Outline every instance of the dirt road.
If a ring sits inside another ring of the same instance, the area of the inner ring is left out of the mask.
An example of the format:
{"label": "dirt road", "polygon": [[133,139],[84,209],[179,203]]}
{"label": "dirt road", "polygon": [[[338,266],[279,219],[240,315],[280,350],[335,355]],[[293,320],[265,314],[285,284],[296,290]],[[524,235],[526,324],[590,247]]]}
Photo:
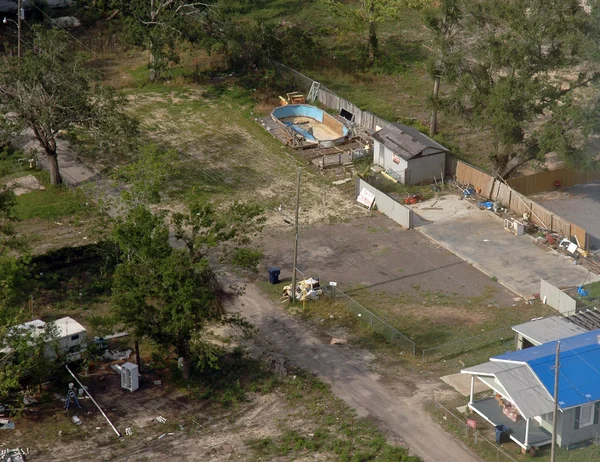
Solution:
{"label": "dirt road", "polygon": [[265,348],[284,354],[292,363],[313,373],[326,382],[330,384],[334,393],[344,400],[362,416],[370,416],[384,423],[387,428],[398,436],[413,454],[420,456],[427,462],[480,462],[479,458],[475,456],[459,442],[438,426],[423,408],[423,403],[429,398],[439,385],[425,384],[417,384],[417,388],[414,392],[401,383],[383,384],[378,374],[371,372],[352,354],[351,350],[325,343],[308,331],[307,327],[288,316],[281,309],[260,293],[254,285],[248,284],[244,295],[237,300],[234,309],[238,310],[259,329],[258,337],[265,342]]}

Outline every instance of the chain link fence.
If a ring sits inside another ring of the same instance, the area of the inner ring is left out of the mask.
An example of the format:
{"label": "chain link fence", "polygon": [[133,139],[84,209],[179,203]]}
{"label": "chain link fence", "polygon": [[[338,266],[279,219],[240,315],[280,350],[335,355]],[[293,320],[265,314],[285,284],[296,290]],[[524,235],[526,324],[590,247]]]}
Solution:
{"label": "chain link fence", "polygon": [[514,333],[511,326],[507,326],[499,329],[475,336],[463,338],[423,350],[422,355],[423,360],[432,359],[439,359],[450,356],[457,355],[472,350],[476,350],[496,343],[500,343],[506,341],[512,341]]}
{"label": "chain link fence", "polygon": [[483,436],[478,430],[473,428],[468,425],[464,418],[459,417],[441,404],[435,401],[435,414],[441,417],[443,421],[442,423],[447,427],[470,447],[478,447],[477,453],[485,453],[485,459],[491,461],[505,461],[519,462],[494,442]]}
{"label": "chain link fence", "polygon": [[372,312],[337,288],[332,286],[325,286],[327,295],[342,303],[351,311],[358,316],[361,321],[369,325],[375,331],[384,336],[387,341],[399,347],[403,352],[414,356],[416,352],[416,347],[415,343]]}

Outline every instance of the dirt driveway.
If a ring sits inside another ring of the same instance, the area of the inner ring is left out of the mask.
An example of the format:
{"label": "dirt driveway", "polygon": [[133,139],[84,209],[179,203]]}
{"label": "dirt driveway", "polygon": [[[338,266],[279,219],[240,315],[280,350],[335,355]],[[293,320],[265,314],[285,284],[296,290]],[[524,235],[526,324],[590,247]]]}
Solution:
{"label": "dirt driveway", "polygon": [[[544,279],[559,287],[576,286],[581,285],[586,279],[594,281],[600,280],[597,275],[588,275],[588,269],[574,265],[572,259],[553,250],[547,250],[535,245],[534,238],[528,235],[516,236],[503,230],[503,220],[490,211],[482,211],[470,202],[464,200],[460,201],[457,196],[444,196],[421,203],[415,210],[423,219],[430,220],[417,228],[421,233],[443,246],[491,277],[496,278],[508,288],[525,298],[529,298],[540,291],[540,279]],[[434,201],[438,202],[435,207],[431,207]]]}
{"label": "dirt driveway", "polygon": [[[394,221],[374,211],[371,216],[342,223],[306,227],[301,229],[298,254],[298,269],[307,276],[320,277],[322,282],[336,281],[341,289],[349,294],[368,289],[396,294],[421,292],[440,293],[462,297],[473,297],[492,294],[490,303],[501,305],[515,304],[515,295],[457,256],[431,241],[416,230],[403,230]],[[265,275],[267,266],[276,266],[282,269],[281,278],[290,278],[293,258],[293,230],[290,226],[289,231],[280,229],[265,233],[262,240],[264,254],[262,271]]]}
{"label": "dirt driveway", "polygon": [[441,383],[417,383],[415,387],[410,387],[404,382],[387,378],[384,382],[379,375],[368,370],[364,362],[358,360],[350,348],[329,345],[310,333],[304,325],[291,318],[258,291],[254,285],[249,284],[244,295],[236,302],[236,308],[253,324],[260,330],[258,335],[265,343],[266,348],[283,354],[298,366],[315,374],[330,385],[337,396],[343,399],[362,416],[369,416],[381,422],[383,426],[400,438],[413,454],[420,456],[426,462],[480,462],[479,458],[475,456],[457,440],[443,430],[423,408],[423,404],[428,400],[443,393]]}

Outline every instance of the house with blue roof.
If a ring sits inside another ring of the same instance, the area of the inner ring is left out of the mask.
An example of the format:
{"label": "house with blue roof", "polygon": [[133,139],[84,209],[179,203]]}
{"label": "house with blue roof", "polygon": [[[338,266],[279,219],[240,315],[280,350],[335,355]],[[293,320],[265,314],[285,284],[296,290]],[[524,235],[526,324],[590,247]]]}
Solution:
{"label": "house with blue roof", "polygon": [[[556,428],[557,444],[562,447],[567,447],[591,440],[595,440],[600,433],[600,333],[599,329],[493,357],[486,363],[464,369],[460,373],[471,375],[471,390],[468,408],[496,427],[503,425],[511,439],[525,450],[551,443],[553,427],[555,366],[557,342],[560,342],[558,390],[558,411]],[[495,392],[495,396],[474,401],[474,379],[480,380]]]}

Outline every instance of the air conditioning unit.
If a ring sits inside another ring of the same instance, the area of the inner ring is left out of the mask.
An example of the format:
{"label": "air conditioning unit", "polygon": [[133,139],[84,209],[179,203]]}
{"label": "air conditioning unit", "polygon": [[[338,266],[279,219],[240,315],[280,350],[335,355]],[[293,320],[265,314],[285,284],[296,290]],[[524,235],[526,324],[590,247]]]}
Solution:
{"label": "air conditioning unit", "polygon": [[525,225],[522,223],[516,220],[508,218],[504,220],[504,229],[516,235],[517,236],[523,235],[525,231]]}
{"label": "air conditioning unit", "polygon": [[126,362],[120,366],[121,370],[121,387],[132,392],[137,390],[139,387],[139,372],[138,365],[128,362]]}

